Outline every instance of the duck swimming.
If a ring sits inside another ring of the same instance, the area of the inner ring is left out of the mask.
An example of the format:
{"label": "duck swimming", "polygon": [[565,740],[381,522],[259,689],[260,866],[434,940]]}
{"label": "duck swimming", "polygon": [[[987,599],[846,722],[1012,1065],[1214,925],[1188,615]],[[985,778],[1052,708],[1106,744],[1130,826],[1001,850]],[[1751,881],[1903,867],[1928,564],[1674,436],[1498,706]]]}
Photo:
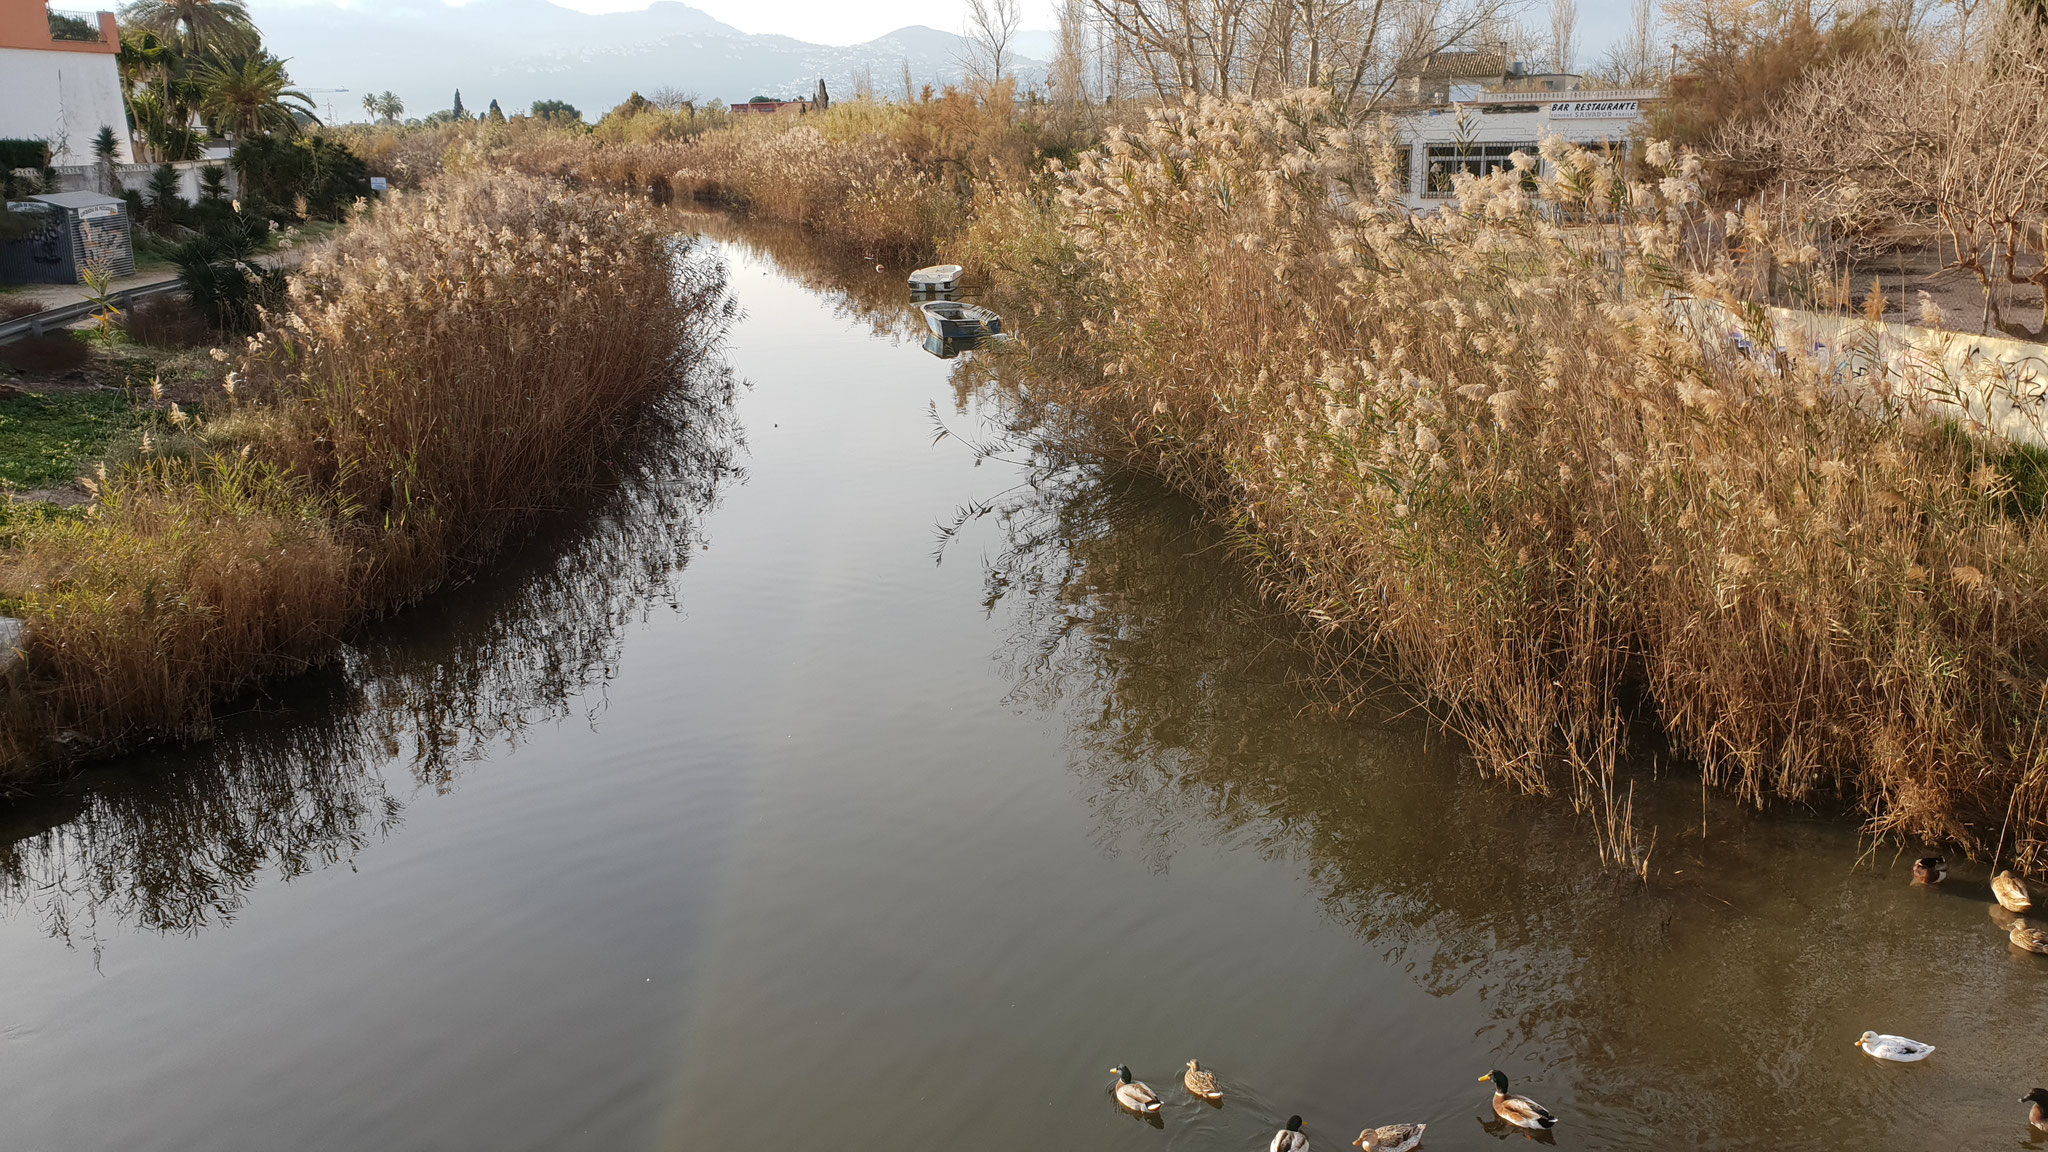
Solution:
{"label": "duck swimming", "polygon": [[1212,1072],[1200,1068],[1197,1060],[1187,1061],[1184,1083],[1190,1093],[1204,1100],[1213,1102],[1221,1100],[1223,1095]]}
{"label": "duck swimming", "polygon": [[1309,1137],[1301,1131],[1303,1121],[1300,1115],[1291,1116],[1286,1126],[1276,1133],[1269,1146],[1269,1152],[1307,1152],[1309,1145]]}
{"label": "duck swimming", "polygon": [[1118,1104],[1131,1111],[1143,1114],[1155,1114],[1161,1109],[1161,1100],[1147,1084],[1133,1080],[1128,1066],[1120,1066],[1111,1070],[1119,1076],[1114,1088],[1114,1094]]}
{"label": "duck swimming", "polygon": [[2044,1110],[2044,1105],[2048,1105],[2048,1090],[2038,1087],[2031,1090],[2029,1094],[2019,1099],[2021,1103],[2031,1103],[2028,1116],[2029,1124],[2037,1130],[2048,1132],[2048,1110]]}
{"label": "duck swimming", "polygon": [[1947,874],[1947,865],[1944,857],[1938,855],[1920,858],[1913,865],[1913,883],[1925,885],[1937,885],[1945,881]]}
{"label": "duck swimming", "polygon": [[1549,1130],[1559,1122],[1547,1109],[1526,1097],[1510,1094],[1508,1077],[1496,1068],[1478,1079],[1482,1082],[1491,1081],[1494,1085],[1493,1107],[1497,1117],[1521,1128]]}
{"label": "duck swimming", "polygon": [[1934,1046],[1897,1035],[1881,1034],[1867,1031],[1853,1044],[1875,1058],[1898,1062],[1915,1062],[1923,1059],[1935,1050]]}
{"label": "duck swimming", "polygon": [[1421,1143],[1427,1124],[1395,1124],[1364,1130],[1353,1144],[1366,1152],[1409,1152]]}
{"label": "duck swimming", "polygon": [[2025,882],[2007,869],[1992,879],[1990,886],[1994,896],[2000,906],[2011,912],[2027,912],[2032,908],[2031,893]]}
{"label": "duck swimming", "polygon": [[2048,931],[2033,927],[2022,919],[2012,924],[2009,930],[2009,941],[2014,946],[2033,953],[2048,954]]}

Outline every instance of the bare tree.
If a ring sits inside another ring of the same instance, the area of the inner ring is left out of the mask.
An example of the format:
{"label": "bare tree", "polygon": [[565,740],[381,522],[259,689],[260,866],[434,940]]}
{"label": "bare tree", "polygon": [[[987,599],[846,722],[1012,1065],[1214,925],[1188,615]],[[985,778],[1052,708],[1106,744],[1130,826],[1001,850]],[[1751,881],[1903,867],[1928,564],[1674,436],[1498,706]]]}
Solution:
{"label": "bare tree", "polygon": [[671,86],[656,88],[647,98],[648,103],[666,112],[693,111],[700,98],[695,90],[686,90]]}
{"label": "bare tree", "polygon": [[[2039,144],[2048,137],[2048,97],[2038,65],[2048,34],[2023,29],[2008,15],[1980,54],[1960,59],[1901,53],[1896,67],[1871,68],[1866,61],[1852,60],[1817,69],[1770,117],[1729,137],[1725,157],[1740,166],[1770,171],[1802,220],[1827,223],[1850,250],[1934,225],[1943,236],[1942,261],[1975,277],[1983,295],[1979,329],[2037,341],[2048,337],[2048,154]],[[2034,328],[2006,315],[2005,307],[2040,307]]]}
{"label": "bare tree", "polygon": [[967,41],[968,58],[964,63],[971,84],[979,90],[991,89],[1005,78],[1014,63],[1014,40],[1022,21],[1021,0],[968,0]]}
{"label": "bare tree", "polygon": [[1058,12],[1057,43],[1048,78],[1051,98],[1064,115],[1072,116],[1079,107],[1088,103],[1087,80],[1088,67],[1085,16],[1081,0],[1062,0]]}
{"label": "bare tree", "polygon": [[1550,58],[1552,71],[1568,73],[1573,70],[1576,51],[1575,36],[1578,12],[1575,0],[1550,0]]}
{"label": "bare tree", "polygon": [[1657,41],[1651,0],[1633,0],[1631,24],[1627,36],[1607,54],[1598,70],[1607,81],[1619,87],[1646,87],[1660,83],[1662,75],[1660,46]]}
{"label": "bare tree", "polygon": [[1354,116],[1367,115],[1390,92],[1399,69],[1448,48],[1508,28],[1500,18],[1502,0],[1090,0],[1108,41],[1102,51],[1122,62],[1160,99],[1200,96],[1260,98],[1307,85],[1327,88],[1340,112]]}

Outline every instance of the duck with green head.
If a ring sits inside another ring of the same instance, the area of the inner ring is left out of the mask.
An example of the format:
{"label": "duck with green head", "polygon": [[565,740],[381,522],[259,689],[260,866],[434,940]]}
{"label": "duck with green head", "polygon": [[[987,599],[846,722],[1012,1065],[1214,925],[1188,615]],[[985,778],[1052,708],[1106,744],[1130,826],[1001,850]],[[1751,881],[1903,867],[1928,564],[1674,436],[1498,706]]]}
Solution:
{"label": "duck with green head", "polygon": [[1497,1116],[1511,1124],[1526,1129],[1548,1130],[1557,1126],[1557,1118],[1541,1105],[1526,1097],[1510,1094],[1508,1077],[1496,1068],[1478,1079],[1482,1082],[1491,1081],[1494,1086],[1493,1107]]}
{"label": "duck with green head", "polygon": [[2048,1106],[2048,1089],[2036,1087],[2018,1101],[2031,1104],[2028,1115],[2029,1124],[2036,1130],[2048,1132],[2048,1110],[2044,1110],[2044,1106]]}
{"label": "duck with green head", "polygon": [[1269,1146],[1269,1152],[1309,1152],[1309,1137],[1302,1131],[1303,1119],[1300,1115],[1293,1115],[1285,1126],[1275,1134]]}
{"label": "duck with green head", "polygon": [[1119,1076],[1114,1086],[1115,1097],[1119,1105],[1131,1111],[1147,1115],[1157,1113],[1161,1107],[1160,1097],[1147,1085],[1134,1080],[1128,1066],[1119,1066],[1111,1070]]}

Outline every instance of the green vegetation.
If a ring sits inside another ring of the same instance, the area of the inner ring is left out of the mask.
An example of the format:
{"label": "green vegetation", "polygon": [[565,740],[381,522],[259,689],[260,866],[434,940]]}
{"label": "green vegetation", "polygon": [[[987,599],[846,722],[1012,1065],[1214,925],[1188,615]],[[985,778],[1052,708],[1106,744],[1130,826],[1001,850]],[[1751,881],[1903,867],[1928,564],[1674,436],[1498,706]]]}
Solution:
{"label": "green vegetation", "polygon": [[71,392],[26,392],[0,399],[0,482],[19,490],[65,486],[79,477],[84,467],[111,442],[132,432],[142,420],[127,394],[109,388]]}
{"label": "green vegetation", "polygon": [[537,119],[581,123],[582,113],[574,106],[564,101],[552,100],[534,101],[530,108],[530,115]]}

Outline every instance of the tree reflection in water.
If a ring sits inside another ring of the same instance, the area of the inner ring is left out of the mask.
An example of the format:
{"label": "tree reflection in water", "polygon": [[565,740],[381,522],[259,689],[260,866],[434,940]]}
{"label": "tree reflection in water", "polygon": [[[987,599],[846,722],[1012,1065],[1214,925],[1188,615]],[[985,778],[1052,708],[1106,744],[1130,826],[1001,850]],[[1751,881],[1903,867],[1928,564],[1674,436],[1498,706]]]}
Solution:
{"label": "tree reflection in water", "polygon": [[585,694],[612,676],[623,628],[672,595],[674,577],[699,543],[697,526],[735,471],[740,434],[730,415],[735,383],[727,366],[713,362],[693,373],[649,419],[609,489],[572,500],[506,567],[367,632],[334,666],[285,685],[222,723],[218,737],[204,746],[133,758],[90,772],[65,793],[15,805],[0,815],[0,905],[34,911],[54,937],[99,946],[102,921],[150,931],[189,934],[232,919],[266,871],[288,878],[346,860],[401,821],[410,789],[445,790],[489,748],[519,744],[528,728],[604,707]]}

